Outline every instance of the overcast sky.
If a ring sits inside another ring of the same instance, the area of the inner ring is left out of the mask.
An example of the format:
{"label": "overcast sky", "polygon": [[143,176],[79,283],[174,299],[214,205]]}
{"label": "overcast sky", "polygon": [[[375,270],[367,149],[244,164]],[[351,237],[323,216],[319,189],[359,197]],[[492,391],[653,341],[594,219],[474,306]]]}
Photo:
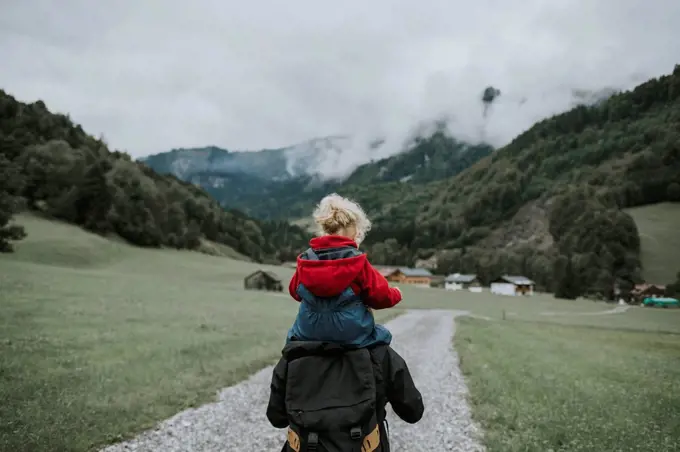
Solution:
{"label": "overcast sky", "polygon": [[[175,148],[213,144],[231,149],[256,149],[289,145],[314,137],[339,133],[363,137],[402,137],[419,122],[445,116],[450,119],[453,134],[478,141],[485,126],[487,140],[497,145],[504,144],[540,118],[569,108],[572,89],[629,88],[651,77],[671,72],[680,59],[680,0],[354,0],[338,1],[308,0],[191,0],[0,0],[0,87],[24,101],[44,100],[51,110],[67,113],[93,135],[103,134],[111,146],[139,156]],[[480,96],[489,83],[503,91],[484,126]]]}

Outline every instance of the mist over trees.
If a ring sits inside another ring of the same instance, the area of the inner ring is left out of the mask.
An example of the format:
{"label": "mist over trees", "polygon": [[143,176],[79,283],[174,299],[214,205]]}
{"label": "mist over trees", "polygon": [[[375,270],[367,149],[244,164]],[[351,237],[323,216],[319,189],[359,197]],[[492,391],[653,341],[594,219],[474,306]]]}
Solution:
{"label": "mist over trees", "polygon": [[621,209],[662,202],[679,202],[680,186],[680,65],[671,74],[650,80],[631,91],[617,94],[593,106],[581,106],[539,122],[506,146],[451,179],[410,187],[410,191],[381,209],[374,221],[375,228],[366,239],[372,258],[387,263],[395,262],[397,255],[407,266],[419,258],[438,255],[439,273],[458,272],[477,273],[483,283],[503,273],[525,275],[535,280],[541,289],[558,292],[561,297],[572,298],[580,295],[607,296],[616,283],[641,282],[640,243],[634,220]]}

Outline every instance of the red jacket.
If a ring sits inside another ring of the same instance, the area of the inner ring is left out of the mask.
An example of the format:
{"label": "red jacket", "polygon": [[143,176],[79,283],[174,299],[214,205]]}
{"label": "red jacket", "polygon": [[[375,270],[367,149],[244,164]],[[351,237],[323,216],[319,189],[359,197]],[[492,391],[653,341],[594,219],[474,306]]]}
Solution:
{"label": "red jacket", "polygon": [[[389,287],[387,280],[368,261],[365,254],[352,257],[330,260],[313,260],[301,259],[298,255],[296,271],[289,284],[289,293],[297,302],[302,300],[295,291],[301,282],[313,294],[320,297],[329,297],[338,295],[348,287],[352,287],[366,305],[374,309],[381,309],[393,307],[401,301],[401,293],[395,288]],[[310,242],[311,248],[316,251],[324,249],[350,246],[358,249],[357,243],[347,237],[328,235],[314,238]]]}

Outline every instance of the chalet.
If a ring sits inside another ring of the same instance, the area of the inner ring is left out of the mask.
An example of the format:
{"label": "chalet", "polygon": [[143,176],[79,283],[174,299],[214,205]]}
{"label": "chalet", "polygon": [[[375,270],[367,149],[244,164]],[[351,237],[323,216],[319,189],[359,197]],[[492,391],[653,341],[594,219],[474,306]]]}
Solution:
{"label": "chalet", "polygon": [[660,297],[665,295],[666,289],[665,285],[661,285],[644,283],[642,284],[636,284],[630,292],[630,296],[631,300],[640,303],[647,297]]}
{"label": "chalet", "polygon": [[396,269],[387,275],[386,279],[391,282],[396,282],[401,283],[418,285],[430,287],[430,284],[433,278],[432,274],[429,270],[421,268],[408,268],[402,267]]}
{"label": "chalet", "polygon": [[472,292],[481,292],[482,288],[480,283],[476,275],[472,274],[462,274],[457,273],[446,276],[444,288],[447,290],[468,290]]}
{"label": "chalet", "polygon": [[282,291],[283,287],[281,280],[277,275],[270,271],[257,270],[244,278],[244,289],[249,290]]}
{"label": "chalet", "polygon": [[495,294],[511,296],[528,295],[533,295],[535,283],[526,277],[520,276],[512,276],[504,275],[492,281],[490,285],[490,292]]}
{"label": "chalet", "polygon": [[397,267],[381,266],[374,266],[379,273],[386,278],[387,278],[393,273],[399,269]]}

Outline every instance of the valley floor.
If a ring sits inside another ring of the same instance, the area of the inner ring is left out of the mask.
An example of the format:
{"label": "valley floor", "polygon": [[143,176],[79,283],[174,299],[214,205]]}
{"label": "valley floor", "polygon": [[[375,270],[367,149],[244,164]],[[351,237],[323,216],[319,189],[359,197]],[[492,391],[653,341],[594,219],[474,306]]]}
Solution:
{"label": "valley floor", "polygon": [[[264,266],[189,252],[138,249],[93,235],[63,224],[27,217],[21,219],[30,233],[13,254],[0,257],[0,450],[35,452],[55,450],[91,451],[132,437],[185,410],[213,401],[217,391],[237,384],[277,359],[298,305],[284,294],[243,291],[243,278],[259,267],[273,271],[286,281],[292,269]],[[460,451],[474,443],[475,429],[466,410],[464,382],[456,367],[457,357],[451,346],[455,310],[486,319],[460,319],[455,341],[470,390],[474,417],[486,430],[485,442],[490,450],[540,450],[545,443],[557,450],[587,450],[587,444],[617,446],[621,450],[648,450],[623,429],[642,430],[646,442],[662,450],[678,432],[680,401],[667,383],[680,380],[680,310],[632,308],[611,313],[612,305],[587,301],[563,301],[544,294],[529,298],[509,298],[436,289],[403,287],[405,298],[398,308],[377,313],[380,322],[408,309],[413,311],[392,321],[396,349],[405,356],[431,408],[432,417],[413,427],[391,421],[394,443],[415,451],[410,442]],[[217,403],[198,410],[216,410],[226,397],[240,403],[244,419],[254,426],[263,420],[263,410],[250,407],[267,393],[268,370],[259,372],[248,381],[256,385],[240,399],[227,388]],[[213,437],[238,441],[227,424],[192,424],[191,409],[170,422],[179,429],[205,426],[207,430],[194,436],[178,436],[173,441],[202,441],[210,445]],[[280,432],[267,430],[273,444],[280,440]],[[617,435],[608,435],[603,425],[609,425]],[[536,424],[537,412],[545,422]]]}

